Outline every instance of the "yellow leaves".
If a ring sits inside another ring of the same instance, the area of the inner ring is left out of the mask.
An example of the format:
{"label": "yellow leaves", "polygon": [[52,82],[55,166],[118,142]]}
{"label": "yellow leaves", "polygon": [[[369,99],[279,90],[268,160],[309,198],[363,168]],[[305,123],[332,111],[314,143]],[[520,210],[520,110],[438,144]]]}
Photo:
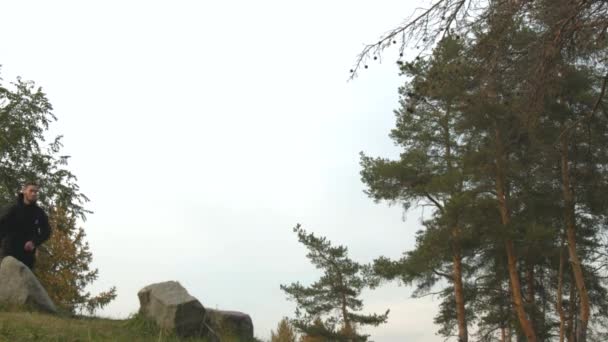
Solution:
{"label": "yellow leaves", "polygon": [[76,219],[66,210],[60,207],[50,207],[49,212],[49,222],[52,228],[51,238],[38,249],[38,256],[35,272],[38,278],[55,304],[73,313],[77,307],[85,305],[89,295],[84,292],[84,286],[96,279],[96,270],[89,270],[89,264],[92,256],[84,242],[84,231],[80,228],[76,228]]}
{"label": "yellow leaves", "polygon": [[289,322],[288,318],[283,318],[279,323],[277,327],[277,332],[271,331],[271,342],[296,342],[297,338],[297,335],[293,326]]}

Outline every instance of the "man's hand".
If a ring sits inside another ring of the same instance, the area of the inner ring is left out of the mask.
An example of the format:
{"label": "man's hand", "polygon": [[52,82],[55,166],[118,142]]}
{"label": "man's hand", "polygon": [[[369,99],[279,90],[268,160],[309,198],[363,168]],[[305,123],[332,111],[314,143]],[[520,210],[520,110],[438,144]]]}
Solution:
{"label": "man's hand", "polygon": [[24,246],[24,250],[27,252],[32,252],[34,250],[35,246],[34,242],[32,241],[27,241]]}

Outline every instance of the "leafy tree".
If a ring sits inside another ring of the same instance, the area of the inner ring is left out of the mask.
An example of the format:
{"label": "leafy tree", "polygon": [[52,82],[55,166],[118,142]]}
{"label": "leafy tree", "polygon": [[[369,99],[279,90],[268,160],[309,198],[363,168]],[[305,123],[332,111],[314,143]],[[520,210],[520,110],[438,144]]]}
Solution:
{"label": "leafy tree", "polygon": [[115,298],[115,287],[94,297],[84,289],[97,278],[97,270],[88,268],[92,257],[82,228],[76,228],[77,220],[86,220],[86,214],[90,213],[83,205],[89,200],[80,190],[75,176],[66,168],[69,157],[61,154],[61,136],[55,137],[51,142],[47,142],[49,125],[57,119],[52,112],[52,107],[45,93],[31,81],[24,81],[20,78],[6,86],[0,83],[0,152],[0,205],[11,205],[17,192],[25,181],[37,181],[42,187],[39,203],[49,214],[53,230],[50,240],[39,249],[39,261],[36,272],[52,298],[56,300],[58,305],[71,312],[85,309],[92,313],[96,309],[105,305]]}
{"label": "leafy tree", "polygon": [[69,215],[67,211],[60,207],[52,207],[49,213],[49,222],[54,229],[50,239],[40,248],[42,256],[35,270],[36,275],[48,292],[51,299],[72,313],[85,310],[92,315],[97,309],[101,309],[116,297],[116,291],[115,287],[93,296],[85,288],[98,278],[98,269],[89,269],[92,261],[92,255],[88,244],[85,240],[86,235],[82,227],[77,227],[76,218]]}
{"label": "leafy tree", "polygon": [[271,342],[297,342],[298,338],[297,339],[297,334],[294,328],[289,321],[288,318],[283,318],[278,324],[276,333],[273,331],[271,331]]}

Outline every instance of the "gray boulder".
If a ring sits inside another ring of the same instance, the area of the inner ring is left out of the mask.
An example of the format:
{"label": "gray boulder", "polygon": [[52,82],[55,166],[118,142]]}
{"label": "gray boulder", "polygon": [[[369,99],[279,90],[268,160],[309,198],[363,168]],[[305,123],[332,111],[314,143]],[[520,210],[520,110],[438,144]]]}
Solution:
{"label": "gray boulder", "polygon": [[174,332],[181,337],[201,336],[207,334],[207,330],[204,323],[205,309],[201,303],[187,292],[178,282],[172,281],[154,284],[145,287],[138,292],[140,304],[140,312],[143,316],[153,320],[163,329]]}
{"label": "gray boulder", "polygon": [[207,309],[207,321],[209,325],[222,332],[227,332],[233,335],[240,342],[248,342],[254,340],[254,330],[252,321],[249,315],[241,312],[233,311],[227,311]]}
{"label": "gray boulder", "polygon": [[48,313],[57,313],[57,309],[46,291],[29,268],[12,256],[5,256],[0,263],[0,303],[28,308]]}

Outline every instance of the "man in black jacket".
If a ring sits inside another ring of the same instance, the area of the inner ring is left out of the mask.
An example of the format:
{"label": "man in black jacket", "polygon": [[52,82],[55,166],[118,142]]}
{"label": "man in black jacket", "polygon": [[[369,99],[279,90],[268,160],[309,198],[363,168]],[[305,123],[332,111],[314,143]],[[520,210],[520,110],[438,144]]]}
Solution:
{"label": "man in black jacket", "polygon": [[50,236],[51,230],[46,213],[37,205],[39,186],[35,183],[30,182],[25,185],[22,191],[17,198],[17,202],[9,207],[0,217],[0,258],[10,255],[21,261],[31,269],[33,269],[35,261],[35,252],[37,247],[47,240]]}

